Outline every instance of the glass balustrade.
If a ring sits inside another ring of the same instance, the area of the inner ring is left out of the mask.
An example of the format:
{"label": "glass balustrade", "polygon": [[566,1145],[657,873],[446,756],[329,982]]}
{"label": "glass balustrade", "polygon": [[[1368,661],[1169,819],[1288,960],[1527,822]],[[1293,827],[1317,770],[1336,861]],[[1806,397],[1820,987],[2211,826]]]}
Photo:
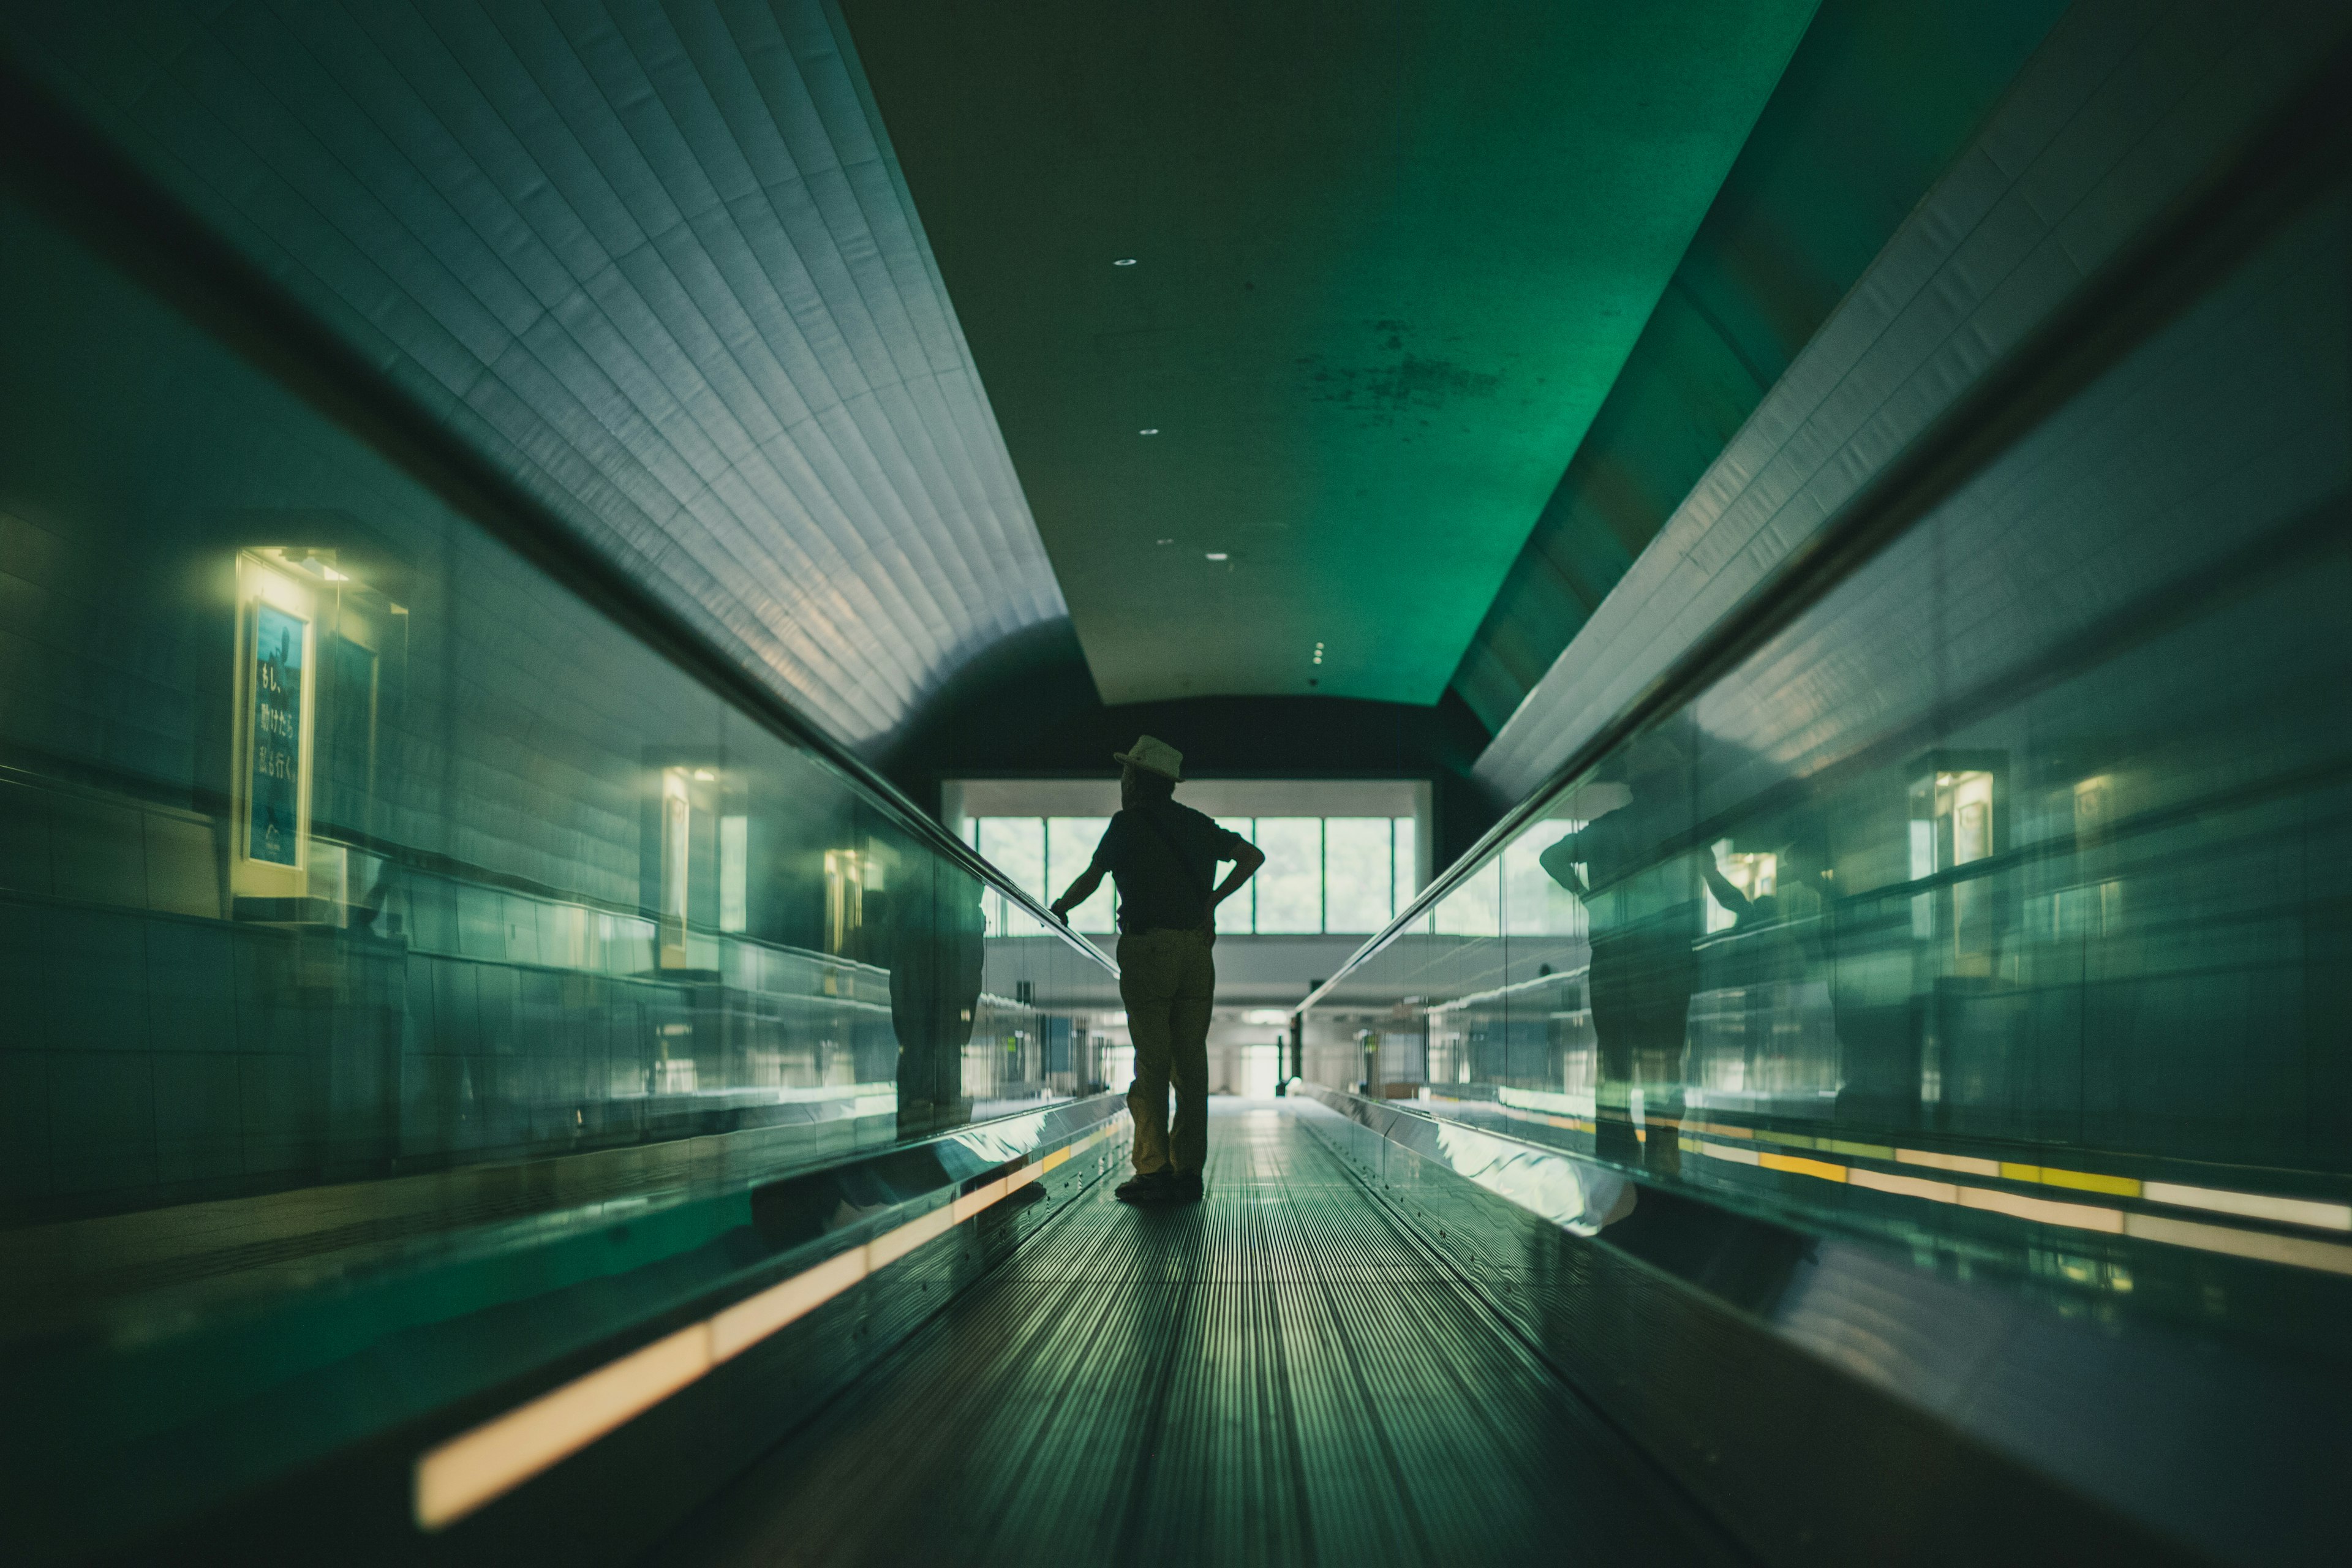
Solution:
{"label": "glass balustrade", "polygon": [[[2345,269],[2352,256],[2352,201],[2335,188],[1734,662],[1559,784],[1326,986],[1308,1018],[1307,1079],[1404,1098],[1737,1205],[1888,1237],[1953,1271],[2003,1268],[2103,1310],[2131,1300],[2186,1315],[2258,1319],[2245,1305],[2291,1278],[2352,1274],[2352,1046],[2341,1001],[2352,924],[2337,872],[2352,859],[2352,405]],[[2280,1313],[2263,1331],[2313,1332],[2313,1319]]]}

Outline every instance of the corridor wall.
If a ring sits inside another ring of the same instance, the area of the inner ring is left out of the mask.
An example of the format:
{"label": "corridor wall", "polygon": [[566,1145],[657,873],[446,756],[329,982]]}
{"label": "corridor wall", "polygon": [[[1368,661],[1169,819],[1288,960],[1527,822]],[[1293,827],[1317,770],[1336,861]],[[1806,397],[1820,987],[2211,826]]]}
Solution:
{"label": "corridor wall", "polygon": [[[194,317],[34,205],[0,203],[0,1206],[19,1223],[764,1126],[793,1128],[802,1156],[952,1123],[982,1100],[1043,1093],[1041,984],[984,979],[976,922],[984,871],[838,764],[729,701],[456,507],[408,453],[357,432],[247,352],[232,327]],[[1089,962],[1064,943],[1040,963]]]}

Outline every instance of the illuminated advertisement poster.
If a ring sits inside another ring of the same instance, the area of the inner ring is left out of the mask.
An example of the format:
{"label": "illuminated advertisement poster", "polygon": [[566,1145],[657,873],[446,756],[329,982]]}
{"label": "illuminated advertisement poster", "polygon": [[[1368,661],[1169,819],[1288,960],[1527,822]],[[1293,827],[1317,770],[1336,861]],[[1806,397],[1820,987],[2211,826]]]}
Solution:
{"label": "illuminated advertisement poster", "polygon": [[303,648],[307,622],[281,609],[264,604],[257,605],[250,687],[252,696],[247,852],[251,859],[289,867],[299,865],[302,734]]}
{"label": "illuminated advertisement poster", "polygon": [[310,897],[315,867],[310,841],[321,605],[319,590],[289,569],[278,552],[247,551],[236,561],[241,607],[236,671],[236,760],[232,776],[235,849],[231,866],[233,891],[248,913],[263,918],[289,918],[289,903]]}

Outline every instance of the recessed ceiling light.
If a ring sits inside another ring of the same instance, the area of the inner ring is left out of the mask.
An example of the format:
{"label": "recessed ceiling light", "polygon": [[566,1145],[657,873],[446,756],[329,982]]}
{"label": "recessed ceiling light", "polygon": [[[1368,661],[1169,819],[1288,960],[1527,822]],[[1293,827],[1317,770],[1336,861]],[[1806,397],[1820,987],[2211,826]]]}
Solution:
{"label": "recessed ceiling light", "polygon": [[1206,559],[1213,562],[1224,562],[1229,560],[1229,553],[1222,552],[1211,552],[1206,553]]}
{"label": "recessed ceiling light", "polygon": [[1138,258],[1123,258],[1115,259],[1112,264],[1116,267],[1125,268],[1138,265]]}
{"label": "recessed ceiling light", "polygon": [[1172,544],[1175,541],[1171,538],[1160,538],[1156,541],[1157,544],[1163,546]]}
{"label": "recessed ceiling light", "polygon": [[1139,430],[1139,435],[1146,437],[1154,437],[1160,433],[1159,427],[1146,427]]}

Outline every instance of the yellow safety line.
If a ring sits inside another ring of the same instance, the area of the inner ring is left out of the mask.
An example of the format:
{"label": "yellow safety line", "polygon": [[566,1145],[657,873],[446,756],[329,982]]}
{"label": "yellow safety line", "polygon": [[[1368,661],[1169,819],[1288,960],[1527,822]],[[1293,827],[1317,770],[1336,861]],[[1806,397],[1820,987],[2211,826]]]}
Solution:
{"label": "yellow safety line", "polygon": [[[2143,1180],[2124,1176],[1717,1123],[1690,1118],[1680,1124],[1685,1131],[1796,1148],[2008,1181],[2045,1185],[2329,1230],[2352,1231],[2352,1205]],[[1673,1124],[1660,1117],[1654,1124]]]}
{"label": "yellow safety line", "polygon": [[[1686,1145],[1699,1154],[1729,1163],[1769,1168],[1909,1197],[2006,1215],[2035,1223],[2079,1228],[2343,1274],[2352,1274],[2352,1246],[2137,1213],[2103,1205],[2060,1201],[1964,1183],[1923,1178],[1780,1154],[1693,1137]],[[2277,1219],[2292,1213],[2307,1215],[2295,1223],[2333,1225],[2332,1206],[2298,1200],[2269,1199],[2264,1207],[2231,1210]],[[2154,1198],[2154,1184],[2133,1184],[2134,1194],[2164,1202],[2244,1200],[2260,1196],[2203,1189],[2172,1189],[2180,1195]],[[1944,1157],[1906,1163],[1975,1174],[1990,1162]],[[2011,1167],[1995,1166],[2004,1176]]]}
{"label": "yellow safety line", "polygon": [[[2352,1205],[2197,1186],[1686,1119],[1646,1117],[1648,1126],[1679,1126],[1689,1147],[1714,1159],[1782,1171],[1905,1196],[2000,1213],[2038,1223],[2087,1229],[2340,1273],[2352,1273],[2352,1247],[2058,1200],[1710,1142],[1717,1138],[1832,1153],[1961,1175],[1982,1176],[2335,1231],[2352,1231]],[[1459,1104],[1491,1104],[1506,1117],[1591,1133],[1598,1131],[1593,1121],[1511,1105],[1432,1095]]]}

